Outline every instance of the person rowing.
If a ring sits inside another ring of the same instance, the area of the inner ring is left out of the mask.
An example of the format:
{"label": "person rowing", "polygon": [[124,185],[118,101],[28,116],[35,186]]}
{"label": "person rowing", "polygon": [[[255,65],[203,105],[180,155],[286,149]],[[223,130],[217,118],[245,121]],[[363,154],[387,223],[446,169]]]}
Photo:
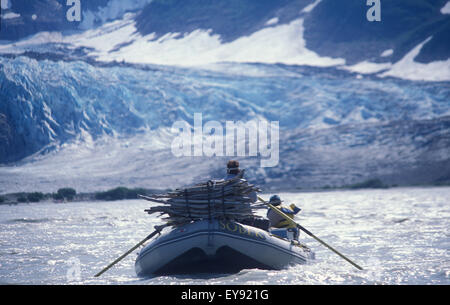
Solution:
{"label": "person rowing", "polygon": [[[291,239],[298,240],[299,236],[299,232],[298,228],[271,208],[269,208],[267,213],[267,217],[270,222],[270,227],[279,228],[286,228],[288,233],[287,236],[291,235]],[[282,205],[283,200],[277,195],[272,195],[269,201],[271,205],[277,208],[292,219],[293,219],[295,215],[299,213],[302,210],[294,204],[288,206]]]}

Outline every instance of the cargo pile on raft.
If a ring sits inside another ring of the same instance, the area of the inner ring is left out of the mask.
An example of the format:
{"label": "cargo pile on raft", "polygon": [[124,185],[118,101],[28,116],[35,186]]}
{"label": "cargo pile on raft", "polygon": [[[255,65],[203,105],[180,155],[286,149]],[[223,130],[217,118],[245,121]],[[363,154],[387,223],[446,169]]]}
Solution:
{"label": "cargo pile on raft", "polygon": [[172,226],[178,226],[197,221],[208,219],[212,219],[233,220],[238,222],[253,218],[262,220],[263,218],[253,213],[257,210],[268,209],[264,203],[255,203],[253,198],[255,193],[261,191],[259,188],[249,183],[243,178],[244,169],[240,173],[230,180],[209,181],[205,183],[197,184],[191,187],[183,189],[179,189],[162,195],[153,195],[152,197],[140,196],[140,197],[163,205],[154,206],[144,211],[150,214],[159,213],[166,216],[162,219]]}

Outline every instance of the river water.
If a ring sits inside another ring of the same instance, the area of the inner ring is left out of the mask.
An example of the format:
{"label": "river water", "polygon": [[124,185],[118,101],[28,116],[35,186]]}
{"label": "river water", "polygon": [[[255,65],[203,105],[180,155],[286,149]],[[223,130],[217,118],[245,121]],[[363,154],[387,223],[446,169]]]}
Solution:
{"label": "river water", "polygon": [[284,201],[296,203],[303,210],[295,219],[306,228],[364,268],[360,271],[302,232],[300,239],[311,247],[316,254],[316,259],[305,265],[292,266],[282,271],[244,270],[237,274],[167,276],[148,278],[138,278],[134,271],[135,251],[99,278],[93,278],[95,274],[150,233],[154,225],[163,223],[157,216],[149,216],[144,211],[151,203],[141,200],[132,200],[111,202],[41,203],[0,206],[0,284],[188,284],[258,284],[292,285],[311,284],[450,284],[450,187],[435,188],[397,188],[382,190],[339,191],[308,193],[280,193]]}

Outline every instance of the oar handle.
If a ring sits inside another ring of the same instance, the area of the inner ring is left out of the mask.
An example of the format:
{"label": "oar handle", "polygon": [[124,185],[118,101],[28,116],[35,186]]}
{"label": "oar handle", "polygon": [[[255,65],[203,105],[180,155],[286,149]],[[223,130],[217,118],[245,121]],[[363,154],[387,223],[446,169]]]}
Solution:
{"label": "oar handle", "polygon": [[274,211],[284,218],[292,225],[300,229],[313,238],[337,254],[355,267],[360,270],[364,269],[349,259],[329,245],[316,236],[308,230],[299,224],[294,221],[294,220],[284,213],[279,209],[267,202],[265,200],[258,196],[259,200],[267,205]]}
{"label": "oar handle", "polygon": [[150,239],[157,234],[161,232],[161,230],[166,226],[155,226],[156,230],[141,241],[129,250],[114,261],[94,276],[97,277],[98,277],[108,270],[136,249],[148,240]]}

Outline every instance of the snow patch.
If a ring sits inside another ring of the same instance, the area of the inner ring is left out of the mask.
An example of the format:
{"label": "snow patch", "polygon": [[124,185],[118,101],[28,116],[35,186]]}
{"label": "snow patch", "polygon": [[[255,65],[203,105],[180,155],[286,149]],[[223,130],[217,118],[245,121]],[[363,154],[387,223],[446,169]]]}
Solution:
{"label": "snow patch", "polygon": [[393,49],[389,49],[387,50],[386,50],[379,56],[383,57],[387,57],[391,56],[394,52],[394,51]]}
{"label": "snow patch", "polygon": [[[343,66],[342,69],[357,73],[366,74],[370,74],[379,73],[378,76],[383,77],[391,76],[404,79],[423,81],[446,81],[450,80],[450,59],[443,61],[437,61],[425,64],[414,61],[414,58],[419,54],[421,49],[431,38],[430,37],[418,45],[401,59],[401,60],[395,63],[375,63],[364,61],[351,66]],[[386,50],[381,55],[381,56],[389,54],[391,50]]]}
{"label": "snow patch", "polygon": [[381,63],[383,64],[376,63],[372,63],[367,61],[363,61],[352,66],[347,66],[342,68],[344,69],[353,72],[357,73],[366,74],[370,74],[379,72],[383,70],[389,69],[393,66],[392,65],[391,63]]}
{"label": "snow patch", "polygon": [[267,25],[268,26],[277,24],[279,22],[279,18],[277,17],[275,17],[273,18],[268,21],[267,21],[265,25]]}
{"label": "snow patch", "polygon": [[118,47],[118,45],[129,43],[135,38],[139,38],[139,34],[135,34],[136,29],[132,20],[135,14],[128,14],[125,18],[121,20],[110,22],[99,28],[88,30],[80,34],[77,34],[65,37],[65,42],[73,44],[77,46],[87,47],[95,49],[90,55],[98,56],[105,56]]}
{"label": "snow patch", "polygon": [[426,64],[416,62],[414,59],[420,52],[421,48],[432,38],[430,37],[421,43],[412,50],[407,54],[399,61],[397,63],[393,64],[389,71],[384,72],[379,76],[383,77],[387,76],[391,76],[413,80],[442,81],[450,80],[450,59],[443,61],[437,61]]}
{"label": "snow patch", "polygon": [[9,12],[5,14],[4,14],[2,18],[3,19],[13,19],[18,18],[22,15],[13,12]]}
{"label": "snow patch", "polygon": [[54,43],[60,43],[64,42],[64,38],[61,32],[41,32],[37,34],[23,40],[17,42],[6,44],[0,44],[0,53],[12,53],[16,54],[21,53],[25,50],[31,49],[35,46],[38,46],[43,44]]}
{"label": "snow patch", "polygon": [[19,18],[20,16],[20,14],[17,14],[13,12],[8,12],[10,13],[6,13],[5,16],[4,14],[2,18],[5,19],[12,19]]}
{"label": "snow patch", "polygon": [[97,24],[103,24],[108,21],[120,18],[127,12],[136,10],[145,6],[152,2],[154,0],[133,0],[129,1],[117,0],[112,0],[104,7],[100,7],[98,11],[95,12],[91,11],[87,11],[83,12],[83,20],[81,24],[80,23],[80,28],[84,29],[88,29],[93,28]]}
{"label": "snow patch", "polygon": [[445,6],[441,8],[440,12],[443,14],[450,14],[450,1],[449,1],[444,5]]}
{"label": "snow patch", "polygon": [[[67,41],[72,41],[75,45],[92,47],[96,49],[93,55],[104,61],[125,61],[133,63],[140,63],[185,66],[196,66],[222,62],[245,62],[278,63],[318,66],[332,66],[345,64],[345,60],[319,56],[306,48],[306,43],[303,37],[303,19],[298,19],[290,23],[263,29],[252,34],[229,43],[222,43],[220,36],[204,30],[196,30],[179,38],[180,33],[169,33],[155,41],[153,33],[143,37],[137,33],[134,22],[130,17],[128,21],[116,21],[116,27],[110,23],[98,29],[89,31],[78,36],[67,37]],[[125,45],[114,52],[110,52],[116,45]],[[111,32],[109,28],[115,28]]]}
{"label": "snow patch", "polygon": [[323,0],[316,0],[315,2],[305,7],[301,12],[305,13],[309,13]]}

